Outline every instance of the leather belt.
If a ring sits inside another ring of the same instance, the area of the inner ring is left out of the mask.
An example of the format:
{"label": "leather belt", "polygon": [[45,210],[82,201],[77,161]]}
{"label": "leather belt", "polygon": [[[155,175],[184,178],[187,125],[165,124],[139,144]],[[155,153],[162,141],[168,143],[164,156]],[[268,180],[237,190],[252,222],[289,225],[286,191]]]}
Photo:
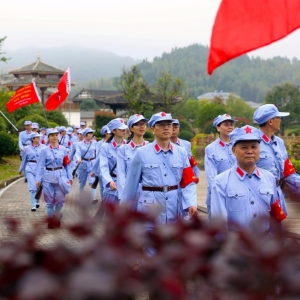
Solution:
{"label": "leather belt", "polygon": [[175,186],[160,186],[156,187],[152,186],[142,186],[142,190],[145,191],[150,191],[167,192],[173,190],[174,190],[178,189],[178,185],[173,185]]}
{"label": "leather belt", "polygon": [[38,163],[37,162],[36,160],[28,160],[28,162]]}
{"label": "leather belt", "polygon": [[117,175],[113,173],[114,174],[110,174],[112,178],[113,177],[117,177]]}
{"label": "leather belt", "polygon": [[82,160],[86,161],[90,161],[95,159],[95,157],[91,158],[82,158]]}
{"label": "leather belt", "polygon": [[46,170],[51,171],[53,171],[58,170],[63,168],[64,167],[59,167],[47,168],[46,166]]}

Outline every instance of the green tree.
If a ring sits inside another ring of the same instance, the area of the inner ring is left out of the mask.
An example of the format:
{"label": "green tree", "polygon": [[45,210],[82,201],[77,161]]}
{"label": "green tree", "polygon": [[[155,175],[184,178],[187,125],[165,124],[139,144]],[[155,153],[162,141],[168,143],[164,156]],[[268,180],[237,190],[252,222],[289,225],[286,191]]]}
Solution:
{"label": "green tree", "polygon": [[[53,110],[55,111],[46,111],[45,113],[48,123],[49,121],[49,127],[51,124],[52,121],[60,126],[68,126],[68,122],[64,115],[61,111],[57,110]],[[43,114],[42,116],[44,116]],[[53,127],[52,125],[51,127]]]}
{"label": "green tree", "polygon": [[0,38],[0,61],[5,62],[7,62],[8,58],[4,56],[1,57],[1,55],[6,54],[3,52],[1,52],[2,46],[3,43],[6,38],[5,36],[4,38]]}
{"label": "green tree", "polygon": [[247,104],[240,98],[237,97],[232,94],[230,94],[226,102],[225,108],[226,106],[226,112],[235,118],[242,117],[252,120],[253,118],[254,109],[252,108]]}
{"label": "green tree", "polygon": [[152,110],[153,106],[151,99],[152,95],[150,88],[145,84],[143,77],[140,72],[136,66],[132,66],[130,70],[123,69],[120,78],[116,80],[116,85],[117,89],[123,93],[123,97],[128,101],[128,109],[130,115],[137,112],[142,113],[148,110]]}
{"label": "green tree", "polygon": [[154,97],[157,97],[162,102],[161,107],[163,111],[170,112],[173,104],[180,102],[184,99],[185,95],[186,86],[184,84],[183,80],[180,78],[173,78],[171,74],[167,72],[162,72],[157,80],[157,81],[154,85]]}
{"label": "green tree", "polygon": [[210,122],[213,122],[213,119],[219,115],[226,113],[226,108],[222,101],[219,100],[221,99],[215,99],[210,102],[210,101],[203,99],[205,100],[200,100],[200,108],[198,111],[196,119],[196,126],[200,129],[204,129],[208,124],[206,123]]}
{"label": "green tree", "polygon": [[93,99],[85,99],[80,105],[80,110],[83,111],[95,111],[99,109],[99,108],[96,103]]}
{"label": "green tree", "polygon": [[265,103],[270,104],[275,104],[279,110],[279,111],[283,111],[290,112],[289,116],[285,118],[282,118],[281,125],[281,132],[284,136],[285,129],[292,124],[300,124],[300,87],[296,85],[293,85],[289,83],[284,83],[286,84],[274,86],[267,94],[265,98]]}

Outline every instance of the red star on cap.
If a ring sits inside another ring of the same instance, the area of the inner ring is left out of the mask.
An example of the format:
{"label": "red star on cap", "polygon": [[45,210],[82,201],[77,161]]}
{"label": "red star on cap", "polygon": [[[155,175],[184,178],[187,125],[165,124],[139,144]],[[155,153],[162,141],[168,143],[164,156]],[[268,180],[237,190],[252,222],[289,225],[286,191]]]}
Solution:
{"label": "red star on cap", "polygon": [[141,116],[139,114],[135,114],[135,116]]}
{"label": "red star on cap", "polygon": [[124,123],[124,120],[122,119],[119,120],[121,121],[119,122]]}
{"label": "red star on cap", "polygon": [[163,112],[162,111],[161,116],[165,117],[167,115],[165,114],[167,113]]}
{"label": "red star on cap", "polygon": [[244,129],[246,133],[247,134],[252,133],[252,129],[251,128],[247,126],[245,129],[244,127]]}
{"label": "red star on cap", "polygon": [[229,114],[225,114],[226,117],[230,117],[230,115]]}

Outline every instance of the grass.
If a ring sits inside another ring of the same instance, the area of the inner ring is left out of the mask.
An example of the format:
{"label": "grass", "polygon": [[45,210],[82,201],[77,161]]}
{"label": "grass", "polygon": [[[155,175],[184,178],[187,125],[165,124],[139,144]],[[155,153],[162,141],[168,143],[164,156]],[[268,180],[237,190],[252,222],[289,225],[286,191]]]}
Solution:
{"label": "grass", "polygon": [[18,171],[21,163],[19,155],[13,155],[15,156],[11,156],[0,158],[0,181],[3,180],[8,179],[15,176],[19,175]]}

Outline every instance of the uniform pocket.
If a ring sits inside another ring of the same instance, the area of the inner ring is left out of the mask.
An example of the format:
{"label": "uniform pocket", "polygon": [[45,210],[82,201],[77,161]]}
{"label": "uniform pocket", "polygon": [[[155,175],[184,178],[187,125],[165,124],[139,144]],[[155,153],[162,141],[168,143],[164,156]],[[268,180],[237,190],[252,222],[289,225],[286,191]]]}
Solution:
{"label": "uniform pocket", "polygon": [[173,163],[172,166],[172,171],[176,178],[177,182],[180,182],[181,181],[182,173],[183,165],[180,163]]}
{"label": "uniform pocket", "polygon": [[246,204],[247,206],[246,199],[246,194],[245,190],[230,190],[228,191],[227,192],[227,206],[230,211],[242,211],[246,209]]}
{"label": "uniform pocket", "polygon": [[272,197],[274,193],[273,189],[264,187],[260,187],[262,188],[259,188],[259,193],[261,197],[261,201],[262,199],[266,204],[269,207],[271,203],[270,204],[271,198]]}

